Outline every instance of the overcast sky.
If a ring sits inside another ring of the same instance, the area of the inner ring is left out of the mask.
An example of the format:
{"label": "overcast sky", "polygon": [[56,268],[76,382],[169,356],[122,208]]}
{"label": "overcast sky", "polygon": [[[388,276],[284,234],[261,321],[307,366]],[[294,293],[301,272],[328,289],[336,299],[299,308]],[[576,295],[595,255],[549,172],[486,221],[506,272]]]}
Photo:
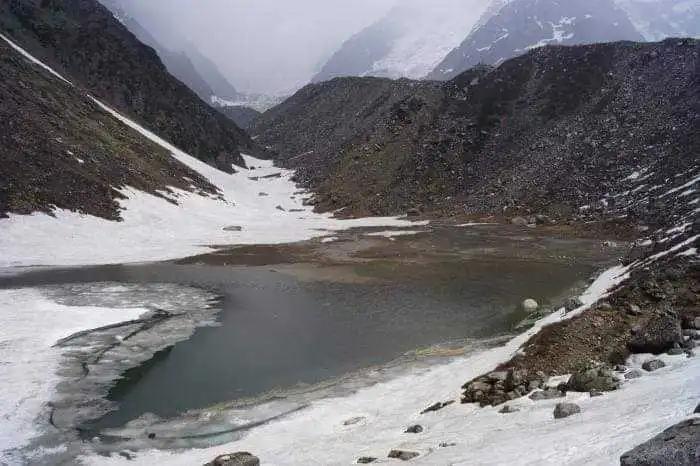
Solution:
{"label": "overcast sky", "polygon": [[241,92],[287,93],[306,83],[321,62],[328,58],[344,40],[379,18],[399,0],[123,0],[131,14],[160,41],[173,43],[185,37],[218,64],[222,71]]}

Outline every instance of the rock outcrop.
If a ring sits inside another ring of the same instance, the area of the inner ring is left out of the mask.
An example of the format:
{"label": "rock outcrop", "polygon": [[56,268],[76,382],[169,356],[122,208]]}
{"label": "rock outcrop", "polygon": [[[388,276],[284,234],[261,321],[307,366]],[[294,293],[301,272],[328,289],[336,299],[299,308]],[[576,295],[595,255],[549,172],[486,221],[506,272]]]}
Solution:
{"label": "rock outcrop", "polygon": [[700,462],[700,419],[696,418],[676,424],[650,440],[623,454],[620,460],[621,466],[697,466]]}
{"label": "rock outcrop", "polygon": [[462,403],[479,403],[481,407],[489,405],[495,406],[523,396],[533,390],[543,387],[547,376],[542,372],[531,373],[526,370],[515,370],[511,369],[506,371],[495,371],[468,382],[463,387]]}
{"label": "rock outcrop", "polygon": [[616,390],[621,386],[621,382],[613,370],[605,366],[599,365],[594,365],[572,374],[566,386],[568,391],[582,392],[599,391],[611,391]]}
{"label": "rock outcrop", "polygon": [[235,453],[221,455],[203,466],[260,466],[260,459],[248,452],[237,452]]}
{"label": "rock outcrop", "polygon": [[577,414],[581,412],[581,408],[577,404],[571,403],[560,403],[555,406],[554,412],[553,410],[553,415],[555,419],[560,419],[572,416],[572,415]]}

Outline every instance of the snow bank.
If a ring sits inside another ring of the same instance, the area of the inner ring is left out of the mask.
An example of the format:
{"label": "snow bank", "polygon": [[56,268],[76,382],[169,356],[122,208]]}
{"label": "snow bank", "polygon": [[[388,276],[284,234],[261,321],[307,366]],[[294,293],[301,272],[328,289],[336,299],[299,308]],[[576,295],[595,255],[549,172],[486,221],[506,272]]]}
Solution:
{"label": "snow bank", "polygon": [[[512,357],[527,340],[544,326],[573,316],[559,312],[540,320],[536,326],[501,347],[457,359],[450,363],[428,369],[417,369],[402,377],[361,390],[347,397],[319,400],[308,408],[271,424],[254,429],[240,441],[214,448],[181,452],[149,451],[137,454],[131,465],[169,464],[180,465],[203,464],[219,454],[241,450],[251,451],[260,457],[263,464],[280,466],[306,464],[341,465],[353,464],[360,456],[376,456],[385,464],[390,449],[397,448],[420,452],[421,456],[413,460],[412,464],[436,465],[555,464],[605,465],[616,464],[621,453],[690,414],[700,396],[700,358],[667,357],[667,367],[624,385],[622,390],[592,399],[588,394],[570,393],[567,398],[583,407],[581,415],[554,421],[552,413],[556,400],[533,402],[526,397],[512,402],[521,411],[507,415],[498,414],[497,409],[455,404],[435,413],[420,415],[420,411],[435,402],[459,398],[462,384]],[[628,271],[620,266],[602,274],[580,298],[587,306],[602,297],[623,280]],[[125,458],[89,456],[81,459],[88,465],[112,465],[127,464]],[[420,435],[403,434],[407,426],[420,423],[426,430]],[[350,425],[343,424],[349,419],[360,420]],[[456,444],[448,447],[439,447],[441,443]]]}
{"label": "snow bank", "polygon": [[35,289],[17,290],[0,290],[0,379],[2,383],[0,394],[0,464],[10,464],[8,458],[3,458],[3,450],[20,447],[30,438],[36,436],[46,422],[34,422],[46,409],[46,402],[50,400],[55,386],[59,381],[59,376],[55,374],[62,351],[51,347],[60,339],[78,332],[137,318],[148,310],[139,308],[109,308],[89,306],[69,306],[58,304],[44,297],[40,291]]}
{"label": "snow bank", "polygon": [[[42,265],[88,265],[165,260],[208,252],[210,245],[287,243],[327,235],[327,232],[367,226],[407,226],[413,223],[396,218],[377,218],[341,221],[326,215],[314,213],[312,208],[303,205],[304,197],[291,180],[292,172],[274,167],[272,162],[246,157],[247,166],[255,166],[254,170],[241,169],[239,173],[231,175],[221,172],[192,157],[93,98],[103,110],[152,141],[171,151],[174,157],[208,179],[221,190],[225,198],[209,197],[173,189],[178,206],[157,197],[128,187],[121,192],[129,198],[121,202],[123,222],[115,222],[62,210],[55,211],[55,217],[39,213],[28,216],[11,215],[9,219],[0,220],[0,267],[22,267]],[[0,36],[27,58],[68,83],[62,76],[5,37]]]}

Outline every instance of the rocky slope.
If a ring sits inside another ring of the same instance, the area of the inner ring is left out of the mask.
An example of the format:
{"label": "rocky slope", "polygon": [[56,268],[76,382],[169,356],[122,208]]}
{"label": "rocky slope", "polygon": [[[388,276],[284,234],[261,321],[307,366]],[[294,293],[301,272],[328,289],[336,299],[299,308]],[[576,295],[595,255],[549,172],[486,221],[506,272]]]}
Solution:
{"label": "rocky slope", "polygon": [[249,107],[243,106],[222,106],[220,107],[216,106],[217,109],[233,121],[240,127],[247,130],[251,128],[256,120],[261,116],[261,112]]}
{"label": "rocky slope", "polygon": [[524,53],[530,49],[547,45],[567,45],[597,43],[625,40],[638,41],[644,39],[630,21],[626,12],[616,6],[613,0],[595,0],[583,2],[576,0],[514,0],[501,8],[498,12],[470,33],[462,43],[448,54],[429,76],[429,79],[450,79],[478,64],[497,65],[508,59]]}
{"label": "rocky slope", "polygon": [[419,0],[401,1],[382,18],[346,41],[313,78],[311,82],[322,82],[336,77],[361,76],[421,78],[430,72],[451,49],[458,45],[486,10],[489,4],[480,0],[438,0],[427,3]]}
{"label": "rocky slope", "polygon": [[91,93],[138,120],[182,149],[223,170],[232,171],[232,164],[243,164],[239,150],[256,151],[256,146],[245,133],[232,122],[200,99],[182,83],[169,74],[153,50],[142,43],[120,23],[116,20],[110,11],[94,0],[77,0],[41,2],[34,0],[4,1],[0,4],[0,28],[36,56],[58,69],[64,70],[66,74],[89,89]]}
{"label": "rocky slope", "polygon": [[515,213],[527,210],[547,213],[556,218],[589,218],[603,215],[626,215],[634,221],[653,221],[654,216],[669,214],[662,199],[650,203],[650,194],[663,192],[670,177],[678,176],[692,183],[698,169],[695,155],[700,147],[700,94],[699,41],[670,39],[660,43],[646,44],[624,43],[535,49],[494,69],[483,68],[470,71],[445,84],[353,78],[309,86],[259,119],[252,132],[278,152],[279,162],[299,169],[298,180],[318,192],[314,201],[320,210],[344,209],[347,214],[394,214],[415,210],[442,213]]}
{"label": "rocky slope", "polygon": [[126,197],[119,190],[129,187],[168,199],[173,188],[216,195],[218,190],[200,175],[175,160],[170,153],[122,124],[99,108],[87,95],[87,90],[67,83],[27,60],[0,37],[0,144],[3,148],[0,157],[0,218],[9,213],[28,214],[36,211],[49,212],[56,208],[76,211],[112,220],[120,219],[118,200]]}

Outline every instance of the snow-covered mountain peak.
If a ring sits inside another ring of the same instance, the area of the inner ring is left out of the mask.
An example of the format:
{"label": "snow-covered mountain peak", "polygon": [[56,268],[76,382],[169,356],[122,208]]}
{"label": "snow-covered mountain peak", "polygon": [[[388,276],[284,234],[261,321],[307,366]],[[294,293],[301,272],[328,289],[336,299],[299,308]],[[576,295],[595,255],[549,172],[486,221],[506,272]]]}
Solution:
{"label": "snow-covered mountain peak", "polygon": [[340,76],[366,76],[422,78],[432,70],[450,50],[457,46],[488,10],[491,5],[481,0],[438,0],[430,2],[412,0],[400,4],[391,10],[382,18],[346,41],[339,51],[335,53],[313,80],[317,82]]}

